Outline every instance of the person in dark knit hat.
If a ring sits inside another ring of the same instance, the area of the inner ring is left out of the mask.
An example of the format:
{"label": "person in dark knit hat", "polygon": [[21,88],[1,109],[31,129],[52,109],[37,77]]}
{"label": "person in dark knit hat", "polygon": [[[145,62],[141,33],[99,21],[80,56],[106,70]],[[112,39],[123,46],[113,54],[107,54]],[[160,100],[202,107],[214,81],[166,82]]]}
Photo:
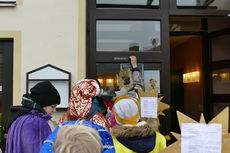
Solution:
{"label": "person in dark knit hat", "polygon": [[4,126],[4,130],[9,133],[7,133],[6,149],[4,153],[38,153],[42,146],[43,142],[52,132],[48,122],[51,118],[51,115],[56,111],[56,107],[60,102],[60,96],[56,88],[48,81],[43,81],[45,82],[40,82],[30,89],[30,93],[22,95],[22,106],[11,106],[9,114]]}

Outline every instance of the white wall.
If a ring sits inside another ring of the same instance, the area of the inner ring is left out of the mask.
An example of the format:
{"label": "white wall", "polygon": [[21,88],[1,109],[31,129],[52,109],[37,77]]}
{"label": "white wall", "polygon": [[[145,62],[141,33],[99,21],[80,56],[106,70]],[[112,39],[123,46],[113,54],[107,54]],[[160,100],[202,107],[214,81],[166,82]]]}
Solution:
{"label": "white wall", "polygon": [[[79,74],[78,73],[78,48],[79,50],[78,41],[78,9],[79,0],[21,0],[22,4],[15,7],[0,7],[0,31],[21,31],[21,57],[16,57],[21,59],[21,65],[19,68],[21,72],[20,76],[21,80],[20,95],[26,92],[26,73],[32,70],[47,64],[51,64],[62,69],[70,72],[72,79],[72,85],[77,82]],[[22,102],[19,100],[14,101],[14,105],[20,104]]]}
{"label": "white wall", "polygon": [[76,0],[24,0],[22,5],[17,6],[12,8],[8,8],[0,7],[0,31],[21,31],[22,42],[21,49],[21,71],[22,93],[24,93],[26,88],[26,72],[30,71],[39,67],[47,64],[51,64],[67,71],[71,72],[72,76],[72,82],[76,82],[77,77],[78,73],[77,68],[77,61],[78,31],[78,1]]}

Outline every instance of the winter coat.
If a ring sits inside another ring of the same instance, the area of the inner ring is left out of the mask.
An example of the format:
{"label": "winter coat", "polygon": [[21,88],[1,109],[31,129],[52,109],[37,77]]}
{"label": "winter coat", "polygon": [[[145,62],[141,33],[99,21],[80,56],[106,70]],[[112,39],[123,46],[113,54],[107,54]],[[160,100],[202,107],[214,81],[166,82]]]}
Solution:
{"label": "winter coat", "polygon": [[114,126],[111,131],[113,138],[114,145],[116,152],[117,153],[156,153],[165,148],[166,148],[166,140],[163,135],[162,136],[159,132],[155,132],[153,128],[148,124],[144,124],[146,125],[137,126],[117,125]]}
{"label": "winter coat", "polygon": [[54,153],[53,145],[51,145],[55,142],[57,135],[58,131],[61,126],[68,125],[78,124],[82,124],[86,126],[91,127],[98,131],[99,134],[102,140],[103,149],[102,153],[115,153],[115,151],[112,138],[110,134],[107,130],[104,129],[104,127],[98,125],[93,123],[94,122],[84,121],[68,121],[70,122],[66,122],[58,126],[46,140],[45,140],[43,145],[40,151],[40,153],[45,153],[49,152],[50,153]]}
{"label": "winter coat", "polygon": [[44,140],[48,137],[51,132],[51,129],[47,121],[51,119],[51,115],[46,114],[42,107],[37,104],[31,99],[29,94],[25,94],[22,98],[22,106],[11,106],[11,108],[7,119],[4,126],[5,131],[8,132],[7,135],[6,146],[5,153],[37,153],[39,152]]}
{"label": "winter coat", "polygon": [[47,114],[44,114],[36,110],[33,110],[27,114],[23,115],[15,120],[10,127],[7,135],[6,148],[5,153],[38,153],[40,150],[42,146],[44,140],[51,134],[51,130],[47,120],[51,119],[51,116]]}

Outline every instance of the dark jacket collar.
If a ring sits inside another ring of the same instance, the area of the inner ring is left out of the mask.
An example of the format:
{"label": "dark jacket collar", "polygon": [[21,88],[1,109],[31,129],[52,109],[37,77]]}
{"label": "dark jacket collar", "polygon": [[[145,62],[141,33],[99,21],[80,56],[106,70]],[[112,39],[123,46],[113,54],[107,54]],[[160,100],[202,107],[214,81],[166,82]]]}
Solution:
{"label": "dark jacket collar", "polygon": [[46,113],[42,107],[36,103],[31,99],[30,94],[24,94],[22,97],[22,106],[23,106],[31,110],[34,109],[39,111],[45,114],[46,114]]}
{"label": "dark jacket collar", "polygon": [[116,125],[112,128],[111,133],[118,141],[126,147],[136,152],[141,153],[146,153],[150,152],[154,149],[156,140],[156,135],[155,131],[158,130],[155,128],[159,125],[158,124],[157,122],[147,122],[149,123],[138,126],[117,125]]}
{"label": "dark jacket collar", "polygon": [[40,106],[37,104],[31,99],[29,94],[24,94],[22,98],[22,106],[11,106],[10,108],[10,112],[9,110],[8,116],[4,124],[4,128],[5,132],[8,132],[8,130],[13,122],[19,117],[25,114],[27,114],[32,111],[30,110],[35,110],[43,114],[46,114],[45,110]]}
{"label": "dark jacket collar", "polygon": [[148,153],[152,151],[154,149],[156,141],[156,133],[152,134],[154,135],[151,135],[143,137],[135,137],[129,138],[121,137],[117,137],[117,140],[126,147],[136,152],[141,153]]}

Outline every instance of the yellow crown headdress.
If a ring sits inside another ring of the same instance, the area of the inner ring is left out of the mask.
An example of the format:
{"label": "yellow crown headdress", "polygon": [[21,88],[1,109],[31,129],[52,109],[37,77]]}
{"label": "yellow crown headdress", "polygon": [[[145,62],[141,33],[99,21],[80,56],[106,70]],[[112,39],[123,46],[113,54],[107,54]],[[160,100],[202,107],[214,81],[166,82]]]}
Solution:
{"label": "yellow crown headdress", "polygon": [[[133,102],[133,106],[135,103],[138,109],[137,112],[137,114],[130,118],[124,118],[120,117],[116,112],[114,107],[114,113],[114,114],[117,120],[121,123],[125,124],[136,125],[139,118],[139,103],[138,99],[125,96],[121,96],[123,97],[118,97],[114,103],[114,106],[118,103],[121,102],[123,102],[123,105],[128,99],[128,101]],[[132,110],[128,110],[126,111],[130,111]],[[127,117],[127,113],[126,116]]]}
{"label": "yellow crown headdress", "polygon": [[[158,99],[158,108],[157,115],[159,118],[159,115],[165,116],[166,115],[162,112],[171,108],[170,107],[169,105],[162,102],[161,101],[163,98],[163,96],[158,98],[158,88],[154,88],[156,89],[147,89],[147,93],[140,89],[138,89],[138,92],[139,98],[142,97],[157,97]],[[157,117],[158,123],[159,121]]]}
{"label": "yellow crown headdress", "polygon": [[[118,85],[120,89],[123,87],[127,89],[127,91],[128,91],[132,88],[133,84],[132,74],[130,69],[127,70],[127,74],[124,70],[125,69],[121,69],[118,76],[118,74],[116,74],[116,76],[118,81]],[[126,85],[123,83],[125,83],[123,78],[125,77],[129,78],[130,83]]]}
{"label": "yellow crown headdress", "polygon": [[[164,116],[166,115],[162,112],[171,108],[170,107],[169,105],[162,102],[161,101],[163,98],[163,96],[162,96],[158,98],[158,88],[154,88],[156,89],[147,89],[147,93],[140,89],[138,89],[139,100],[140,102],[140,98],[143,97],[157,97],[158,99],[158,103],[157,107],[158,105],[157,112],[157,118],[153,118],[151,119],[152,121],[156,120],[158,123],[159,126],[160,124],[159,117],[160,115]],[[167,135],[165,136],[166,140],[170,140],[170,136]],[[141,120],[145,120],[148,118],[141,118]]]}

